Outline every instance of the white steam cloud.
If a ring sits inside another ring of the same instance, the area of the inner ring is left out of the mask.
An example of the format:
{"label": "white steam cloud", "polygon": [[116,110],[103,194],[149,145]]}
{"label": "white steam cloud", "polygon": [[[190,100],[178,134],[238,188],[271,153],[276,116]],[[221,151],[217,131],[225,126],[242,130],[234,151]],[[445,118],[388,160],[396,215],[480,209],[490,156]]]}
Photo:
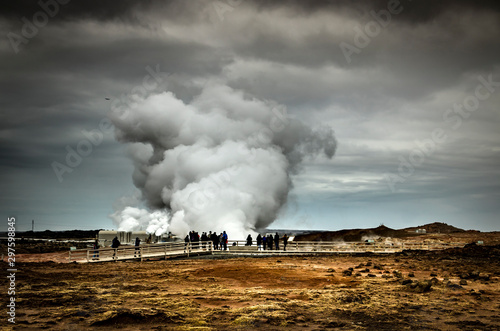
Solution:
{"label": "white steam cloud", "polygon": [[112,216],[120,230],[146,229],[150,233],[162,234],[168,231],[183,237],[189,230],[226,232],[233,238],[243,238],[249,233],[265,228],[275,220],[280,209],[286,202],[291,183],[289,174],[296,171],[305,156],[323,153],[331,159],[336,149],[336,141],[330,128],[324,127],[314,130],[299,121],[289,117],[285,108],[270,102],[253,99],[226,86],[213,84],[205,86],[201,93],[187,105],[173,94],[167,92],[140,99],[130,107],[112,115],[118,141],[129,143],[129,151],[135,166],[133,181],[149,209],[140,209],[137,204],[125,201]]}

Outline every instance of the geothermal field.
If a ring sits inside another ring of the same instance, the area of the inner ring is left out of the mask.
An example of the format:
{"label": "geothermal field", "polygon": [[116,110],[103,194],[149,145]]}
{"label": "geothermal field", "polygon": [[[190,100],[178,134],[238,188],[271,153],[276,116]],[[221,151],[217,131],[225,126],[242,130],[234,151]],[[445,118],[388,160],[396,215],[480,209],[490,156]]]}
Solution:
{"label": "geothermal field", "polygon": [[[0,209],[5,216],[0,226],[1,330],[434,330],[500,330],[500,1],[322,0],[168,0],[128,1],[0,0],[0,26],[4,32],[0,48]],[[267,250],[258,250],[256,239],[266,238]],[[216,251],[217,242],[228,248]]]}
{"label": "geothermal field", "polygon": [[[252,255],[221,254],[162,260],[109,262],[103,263],[68,263],[68,251],[41,253],[26,253],[17,255],[16,294],[16,325],[3,323],[3,329],[25,330],[38,329],[63,330],[139,330],[326,330],[500,330],[500,233],[465,232],[451,234],[425,234],[411,240],[431,240],[445,242],[471,242],[462,248],[453,248],[435,251],[409,250],[391,254],[319,254],[287,255],[283,253]],[[25,253],[33,246],[35,252],[51,250],[40,249],[40,245],[48,245],[56,251],[54,244],[25,243]],[[2,261],[2,278],[6,277],[7,264]],[[4,296],[1,303],[4,307],[8,303]]]}

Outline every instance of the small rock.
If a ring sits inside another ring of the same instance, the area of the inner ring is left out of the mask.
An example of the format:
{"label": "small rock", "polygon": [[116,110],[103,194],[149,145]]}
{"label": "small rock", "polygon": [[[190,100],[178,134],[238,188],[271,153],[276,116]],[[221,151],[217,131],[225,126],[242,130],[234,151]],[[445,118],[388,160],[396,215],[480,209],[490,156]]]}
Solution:
{"label": "small rock", "polygon": [[412,272],[411,271],[408,275],[408,277],[415,277],[414,273]]}
{"label": "small rock", "polygon": [[480,274],[479,279],[485,281],[489,281],[490,279],[490,275],[486,274],[487,275],[481,275]]}
{"label": "small rock", "polygon": [[431,272],[430,275],[432,277],[437,277],[437,274],[435,272]]}
{"label": "small rock", "polygon": [[406,279],[402,281],[402,285],[405,285],[413,283],[412,282],[412,280],[408,279]]}
{"label": "small rock", "polygon": [[457,284],[453,284],[453,283],[449,281],[446,286],[446,287],[450,289],[455,290],[463,289],[463,287]]}
{"label": "small rock", "polygon": [[432,286],[431,282],[427,280],[423,280],[425,281],[419,281],[416,286],[415,291],[419,293],[422,293],[430,291]]}
{"label": "small rock", "polygon": [[345,276],[352,276],[352,271],[350,270],[345,270],[341,273]]}
{"label": "small rock", "polygon": [[326,270],[328,271],[326,272],[330,273],[334,273],[336,271],[332,268],[330,268]]}
{"label": "small rock", "polygon": [[474,279],[475,279],[479,278],[480,274],[479,271],[474,271],[469,273],[469,278]]}
{"label": "small rock", "polygon": [[467,285],[467,281],[465,279],[461,279],[459,283],[461,285]]}

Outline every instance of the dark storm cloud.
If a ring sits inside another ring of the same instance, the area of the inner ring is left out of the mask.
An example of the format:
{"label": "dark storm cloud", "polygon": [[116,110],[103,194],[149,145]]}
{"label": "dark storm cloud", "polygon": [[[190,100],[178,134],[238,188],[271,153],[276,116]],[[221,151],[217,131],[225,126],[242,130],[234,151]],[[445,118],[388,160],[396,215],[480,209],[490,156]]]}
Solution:
{"label": "dark storm cloud", "polygon": [[[439,16],[444,12],[458,10],[483,10],[500,12],[500,4],[495,0],[483,1],[457,0],[442,0],[438,1],[430,0],[413,1],[409,0],[395,0],[391,2],[401,5],[408,9],[396,17],[396,19],[406,21],[412,24],[417,24],[430,21]],[[386,8],[392,0],[328,0],[306,1],[295,0],[273,1],[260,0],[258,1],[248,1],[256,4],[258,10],[266,10],[270,8],[293,8],[299,11],[300,14],[313,14],[320,11],[329,10],[333,11],[338,10],[345,10],[345,13],[349,13],[353,14],[359,18],[364,18],[371,10],[376,11]]]}
{"label": "dark storm cloud", "polygon": [[[130,0],[117,1],[109,0],[97,0],[77,1],[73,0],[61,5],[61,12],[50,19],[55,21],[88,20],[108,21],[123,20],[131,23],[142,24],[146,23],[138,14],[157,10],[170,19],[182,19],[207,6],[213,5],[213,1],[200,1],[196,4],[178,1],[150,0],[146,1]],[[275,1],[257,0],[253,1],[245,0],[240,3],[254,7],[260,12],[275,9],[287,8],[296,11],[298,15],[310,15],[324,11],[339,11],[359,19],[368,17],[370,11],[376,11],[386,8],[390,0],[364,0],[360,1],[348,0],[325,0],[307,1],[293,0]],[[500,4],[496,1],[445,0],[441,1],[415,1],[402,0],[396,1],[407,9],[394,18],[412,24],[418,24],[430,21],[441,15],[445,12],[452,11],[482,10],[496,12],[500,12]],[[3,2],[0,17],[10,20],[19,20],[23,17],[35,13],[41,9],[38,1],[22,0],[17,1],[12,0]],[[239,6],[240,2],[228,3]]]}
{"label": "dark storm cloud", "polygon": [[[57,20],[91,19],[102,20],[113,20],[118,18],[122,19],[125,18],[132,20],[134,16],[134,11],[147,7],[150,1],[137,1],[125,0],[117,2],[110,0],[91,0],[87,1],[70,1],[66,4],[57,4],[64,9],[61,13],[52,19]],[[12,20],[19,20],[24,16],[36,13],[41,10],[41,8],[38,1],[22,0],[18,1],[4,1],[2,4],[2,10],[0,16]],[[41,1],[44,3],[53,3],[49,1]]]}

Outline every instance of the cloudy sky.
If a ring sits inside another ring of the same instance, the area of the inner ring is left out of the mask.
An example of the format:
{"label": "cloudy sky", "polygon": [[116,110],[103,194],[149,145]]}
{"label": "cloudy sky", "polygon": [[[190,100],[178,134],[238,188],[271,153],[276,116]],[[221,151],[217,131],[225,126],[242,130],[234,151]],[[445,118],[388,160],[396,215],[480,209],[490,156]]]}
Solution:
{"label": "cloudy sky", "polygon": [[0,42],[0,106],[1,208],[5,219],[1,229],[6,229],[7,216],[16,216],[19,230],[29,230],[34,219],[36,230],[116,228],[109,216],[121,197],[136,194],[132,179],[133,165],[126,146],[116,140],[109,114],[143,97],[168,91],[187,104],[197,97],[208,83],[226,86],[248,98],[285,106],[289,115],[313,127],[324,125],[333,128],[338,144],[335,156],[306,159],[298,172],[291,175],[294,186],[283,209],[272,228],[333,229],[385,226],[400,228],[439,221],[462,228],[489,231],[500,230],[500,7],[497,2],[451,1],[255,1],[243,0],[169,1],[47,1],[44,7],[34,1],[2,1],[0,13],[0,25],[4,35]]}

